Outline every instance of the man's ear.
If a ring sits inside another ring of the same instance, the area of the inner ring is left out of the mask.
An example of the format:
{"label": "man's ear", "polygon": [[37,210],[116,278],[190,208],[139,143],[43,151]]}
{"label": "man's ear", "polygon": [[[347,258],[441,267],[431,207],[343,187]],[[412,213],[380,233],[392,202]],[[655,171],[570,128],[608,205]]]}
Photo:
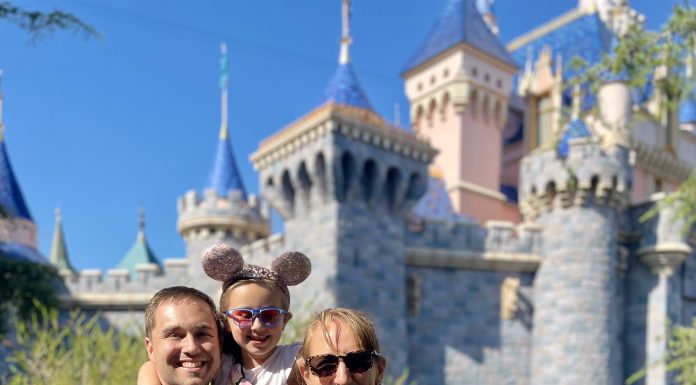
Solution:
{"label": "man's ear", "polygon": [[154,355],[153,352],[153,344],[149,337],[145,337],[145,345],[149,360],[154,363],[155,361]]}

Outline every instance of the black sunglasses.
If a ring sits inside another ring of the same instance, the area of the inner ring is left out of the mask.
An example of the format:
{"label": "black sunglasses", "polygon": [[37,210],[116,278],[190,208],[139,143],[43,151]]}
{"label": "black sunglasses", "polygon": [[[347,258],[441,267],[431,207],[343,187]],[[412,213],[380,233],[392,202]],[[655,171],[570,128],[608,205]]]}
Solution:
{"label": "black sunglasses", "polygon": [[343,361],[347,368],[352,373],[361,373],[367,371],[373,366],[375,361],[379,356],[377,352],[359,351],[355,351],[342,356],[332,355],[333,354],[320,355],[304,358],[305,362],[309,367],[312,373],[319,377],[326,377],[334,375],[336,372],[340,361]]}

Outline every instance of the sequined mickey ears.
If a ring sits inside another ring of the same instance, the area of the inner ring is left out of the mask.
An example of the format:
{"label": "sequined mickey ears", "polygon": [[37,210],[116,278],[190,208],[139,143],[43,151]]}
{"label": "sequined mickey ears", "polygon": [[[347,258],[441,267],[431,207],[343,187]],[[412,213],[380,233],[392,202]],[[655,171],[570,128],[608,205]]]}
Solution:
{"label": "sequined mickey ears", "polygon": [[273,280],[284,286],[292,286],[302,283],[309,275],[311,271],[311,262],[308,257],[299,252],[286,252],[277,257],[272,261],[270,269],[254,265],[245,265],[243,258],[239,252],[230,246],[222,244],[217,244],[208,249],[203,258],[203,268],[207,275],[215,280],[224,282],[225,288],[234,282],[245,279],[266,279]]}

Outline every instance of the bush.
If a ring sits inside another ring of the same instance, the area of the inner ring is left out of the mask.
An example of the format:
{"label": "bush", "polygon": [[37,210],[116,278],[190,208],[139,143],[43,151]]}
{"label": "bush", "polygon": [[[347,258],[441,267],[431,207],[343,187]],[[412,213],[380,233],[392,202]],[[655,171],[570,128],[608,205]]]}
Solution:
{"label": "bush", "polygon": [[9,385],[115,385],[132,384],[136,382],[139,367],[148,359],[142,337],[121,333],[114,328],[104,329],[99,324],[100,318],[98,314],[88,318],[78,311],[73,311],[66,322],[60,322],[57,310],[42,309],[40,316],[31,316],[28,320],[18,319],[16,325],[16,345],[12,347],[9,359],[11,373]]}

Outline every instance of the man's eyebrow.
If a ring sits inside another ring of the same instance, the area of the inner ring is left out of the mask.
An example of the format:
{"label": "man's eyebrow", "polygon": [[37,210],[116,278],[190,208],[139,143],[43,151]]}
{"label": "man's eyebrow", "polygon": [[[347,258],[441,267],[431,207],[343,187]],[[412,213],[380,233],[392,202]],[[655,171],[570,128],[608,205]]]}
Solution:
{"label": "man's eyebrow", "polygon": [[[216,327],[213,326],[206,322],[199,322],[201,323],[194,324],[192,327],[193,330],[216,330]],[[173,325],[167,326],[163,328],[161,333],[162,335],[166,335],[171,333],[177,330],[186,330],[183,326],[176,324],[178,325]]]}

